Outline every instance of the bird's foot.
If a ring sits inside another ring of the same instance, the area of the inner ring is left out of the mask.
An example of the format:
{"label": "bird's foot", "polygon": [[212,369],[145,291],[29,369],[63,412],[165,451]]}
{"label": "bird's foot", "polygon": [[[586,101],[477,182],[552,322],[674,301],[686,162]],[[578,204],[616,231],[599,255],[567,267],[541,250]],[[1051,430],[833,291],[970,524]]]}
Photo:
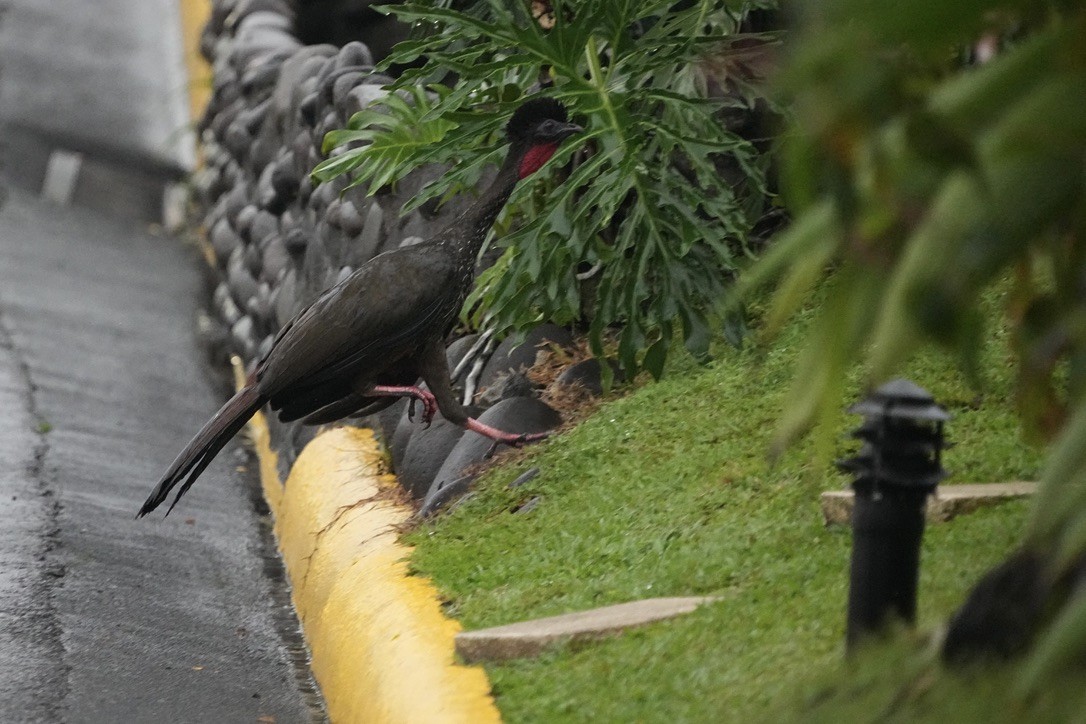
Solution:
{"label": "bird's foot", "polygon": [[549,432],[541,432],[537,433],[525,433],[517,435],[515,439],[507,443],[514,447],[521,447],[528,443],[540,441],[549,437],[551,433]]}
{"label": "bird's foot", "polygon": [[419,396],[411,398],[409,409],[409,418],[413,419],[414,413],[414,405],[416,400],[421,401],[423,406],[422,421],[427,428],[431,425],[432,421],[438,410],[436,399],[433,394],[426,390],[419,389]]}
{"label": "bird's foot", "polygon": [[375,396],[406,396],[410,398],[408,409],[408,419],[413,422],[415,417],[415,406],[416,400],[421,401],[423,405],[422,421],[428,428],[438,410],[436,399],[430,391],[416,386],[387,386],[379,385],[370,389],[367,394]]}
{"label": "bird's foot", "polygon": [[507,445],[518,448],[532,442],[538,441],[549,437],[550,432],[528,433],[511,433],[503,431],[480,422],[473,418],[469,418],[464,426],[468,429],[495,441],[484,457],[489,458],[493,456],[499,445]]}

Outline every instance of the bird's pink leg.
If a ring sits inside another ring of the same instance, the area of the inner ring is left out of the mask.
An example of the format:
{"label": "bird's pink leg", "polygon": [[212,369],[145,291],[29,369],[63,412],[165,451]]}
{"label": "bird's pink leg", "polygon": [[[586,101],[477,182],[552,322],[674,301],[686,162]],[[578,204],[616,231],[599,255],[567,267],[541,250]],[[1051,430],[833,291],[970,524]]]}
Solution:
{"label": "bird's pink leg", "polygon": [[464,425],[465,428],[493,440],[497,443],[502,443],[515,447],[519,447],[529,442],[533,442],[547,438],[551,434],[547,432],[518,434],[503,431],[480,422],[474,418],[469,417]]}
{"label": "bird's pink leg", "polygon": [[416,386],[399,386],[377,385],[366,391],[366,396],[379,397],[411,397],[410,406],[408,412],[410,420],[414,418],[414,403],[417,398],[422,402],[424,408],[422,420],[428,426],[437,412],[437,403],[433,394],[429,391]]}

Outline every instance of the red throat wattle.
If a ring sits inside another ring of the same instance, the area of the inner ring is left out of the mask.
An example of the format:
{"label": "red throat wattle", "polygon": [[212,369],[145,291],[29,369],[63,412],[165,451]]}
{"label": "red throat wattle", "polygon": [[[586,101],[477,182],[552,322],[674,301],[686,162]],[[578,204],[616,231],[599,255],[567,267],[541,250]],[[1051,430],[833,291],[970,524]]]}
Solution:
{"label": "red throat wattle", "polygon": [[558,147],[558,143],[547,143],[545,144],[539,144],[531,147],[521,161],[518,171],[518,178],[523,179],[539,170],[553,155]]}

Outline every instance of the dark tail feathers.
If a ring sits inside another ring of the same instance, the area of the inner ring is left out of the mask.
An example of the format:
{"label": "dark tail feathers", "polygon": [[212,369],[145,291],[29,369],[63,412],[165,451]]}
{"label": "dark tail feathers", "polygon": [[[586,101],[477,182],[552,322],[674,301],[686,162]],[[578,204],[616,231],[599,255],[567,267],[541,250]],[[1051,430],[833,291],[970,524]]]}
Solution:
{"label": "dark tail feathers", "polygon": [[259,393],[255,384],[250,384],[239,391],[209,420],[172,463],[140,509],[137,517],[142,517],[157,508],[168,496],[172,489],[184,480],[169,509],[167,515],[224,446],[246,423],[266,401]]}

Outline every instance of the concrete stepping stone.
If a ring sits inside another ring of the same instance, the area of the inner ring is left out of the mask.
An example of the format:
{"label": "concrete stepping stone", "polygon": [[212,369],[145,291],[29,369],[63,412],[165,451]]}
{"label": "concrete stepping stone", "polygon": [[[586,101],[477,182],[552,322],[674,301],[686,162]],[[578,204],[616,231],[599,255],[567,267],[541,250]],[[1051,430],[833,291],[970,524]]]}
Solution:
{"label": "concrete stepping stone", "polygon": [[[937,488],[936,494],[928,499],[926,518],[929,523],[944,522],[983,507],[1011,499],[1030,496],[1036,492],[1038,484],[1034,482],[1016,481],[1012,482],[946,485]],[[820,496],[822,512],[826,525],[846,525],[850,523],[855,494],[850,490],[824,491]]]}
{"label": "concrete stepping stone", "polygon": [[691,613],[701,605],[715,601],[716,597],[670,597],[648,599],[473,631],[458,633],[455,640],[456,651],[465,662],[496,661],[537,656],[555,644],[576,641],[591,641],[619,634],[627,629]]}

